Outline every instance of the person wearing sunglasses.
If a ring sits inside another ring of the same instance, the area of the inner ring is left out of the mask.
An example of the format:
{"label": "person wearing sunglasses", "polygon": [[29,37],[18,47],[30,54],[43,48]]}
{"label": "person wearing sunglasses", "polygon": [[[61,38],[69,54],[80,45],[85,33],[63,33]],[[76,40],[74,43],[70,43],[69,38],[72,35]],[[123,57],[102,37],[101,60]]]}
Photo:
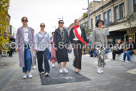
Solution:
{"label": "person wearing sunglasses", "polygon": [[[67,48],[68,47],[64,46],[68,44],[69,46],[69,39],[67,30],[63,27],[64,23],[64,22],[65,21],[61,20],[57,23],[59,24],[59,28],[56,29],[54,35],[54,40],[56,53],[57,61],[59,65],[59,73],[64,73],[62,72],[67,73],[68,73],[68,70],[66,69],[66,65],[69,60],[68,55],[67,49],[69,49],[69,47]],[[63,68],[62,65],[62,61],[63,63]]]}
{"label": "person wearing sunglasses", "polygon": [[74,54],[75,58],[73,62],[73,66],[75,67],[75,71],[76,73],[80,72],[81,68],[82,54],[82,50],[83,44],[88,45],[88,41],[86,37],[85,31],[80,25],[80,23],[78,19],[75,19],[74,22],[75,26],[70,30],[70,34],[69,38],[72,45],[74,49]]}
{"label": "person wearing sunglasses", "polygon": [[34,63],[33,59],[32,55],[33,57],[34,45],[33,47],[34,43],[34,30],[30,27],[28,27],[28,18],[26,17],[22,17],[21,21],[23,25],[22,27],[18,28],[16,36],[16,52],[19,52],[19,60],[20,66],[21,66],[24,73],[23,79],[24,78],[25,80],[28,76],[28,78],[32,78],[33,77],[31,73],[30,74],[31,70],[31,65],[32,67]]}
{"label": "person wearing sunglasses", "polygon": [[[38,69],[40,74],[42,75],[43,73],[47,78],[49,76],[50,70],[50,66],[48,60],[48,54],[50,53],[51,49],[51,44],[49,35],[45,30],[45,24],[43,23],[41,23],[40,26],[41,29],[40,32],[38,32],[35,36],[35,49],[37,53],[38,65]],[[43,60],[44,62],[44,70],[43,67]]]}
{"label": "person wearing sunglasses", "polygon": [[92,38],[92,47],[94,51],[95,49],[98,57],[98,62],[97,73],[99,74],[104,73],[103,69],[105,65],[106,64],[104,60],[105,60],[105,53],[106,55],[105,50],[107,50],[107,36],[106,32],[107,30],[103,28],[104,22],[103,20],[98,19],[96,23],[96,27],[93,31]]}

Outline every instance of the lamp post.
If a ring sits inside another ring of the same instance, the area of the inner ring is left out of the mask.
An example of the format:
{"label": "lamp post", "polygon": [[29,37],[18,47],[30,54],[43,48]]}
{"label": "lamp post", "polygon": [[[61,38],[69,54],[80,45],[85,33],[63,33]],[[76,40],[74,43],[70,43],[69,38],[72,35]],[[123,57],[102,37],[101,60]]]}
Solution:
{"label": "lamp post", "polygon": [[90,31],[90,4],[89,0],[88,1],[88,28]]}
{"label": "lamp post", "polygon": [[62,19],[63,21],[63,15],[62,18],[57,18],[61,20]]}
{"label": "lamp post", "polygon": [[88,14],[88,29],[90,30],[91,29],[90,24],[90,1],[88,0],[88,8],[86,9],[83,8],[82,10],[87,10]]}

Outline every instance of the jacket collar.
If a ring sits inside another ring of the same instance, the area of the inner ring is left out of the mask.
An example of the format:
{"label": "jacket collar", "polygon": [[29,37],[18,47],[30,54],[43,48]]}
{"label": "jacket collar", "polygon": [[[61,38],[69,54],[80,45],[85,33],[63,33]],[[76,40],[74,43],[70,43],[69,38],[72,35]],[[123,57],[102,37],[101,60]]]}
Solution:
{"label": "jacket collar", "polygon": [[[57,27],[56,32],[57,32],[61,35],[59,27],[58,29]],[[64,33],[66,33],[66,29],[64,28],[63,27],[64,31],[63,29]]]}

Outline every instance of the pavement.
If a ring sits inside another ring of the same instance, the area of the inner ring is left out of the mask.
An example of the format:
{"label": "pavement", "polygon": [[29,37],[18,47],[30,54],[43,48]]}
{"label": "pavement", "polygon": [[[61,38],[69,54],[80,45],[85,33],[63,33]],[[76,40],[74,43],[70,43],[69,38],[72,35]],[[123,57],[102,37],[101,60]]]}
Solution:
{"label": "pavement", "polygon": [[[106,59],[106,65],[104,69],[104,73],[102,74],[97,74],[96,70],[97,66],[97,58],[92,58],[88,56],[90,55],[83,55],[82,60],[82,69],[80,73],[78,74],[77,74],[74,72],[73,61],[74,56],[71,54],[69,55],[70,61],[69,63],[68,61],[67,67],[69,71],[69,74],[58,74],[58,65],[56,62],[56,67],[51,69],[50,77],[49,78],[39,75],[38,70],[32,70],[33,78],[31,79],[22,79],[23,73],[22,74],[22,70],[18,65],[18,54],[16,53],[12,56],[14,57],[1,57],[0,60],[0,64],[5,64],[2,66],[0,66],[0,91],[136,91],[136,62],[129,62],[129,63],[118,61],[119,60],[111,61],[110,59]],[[61,81],[57,80],[60,79]]]}

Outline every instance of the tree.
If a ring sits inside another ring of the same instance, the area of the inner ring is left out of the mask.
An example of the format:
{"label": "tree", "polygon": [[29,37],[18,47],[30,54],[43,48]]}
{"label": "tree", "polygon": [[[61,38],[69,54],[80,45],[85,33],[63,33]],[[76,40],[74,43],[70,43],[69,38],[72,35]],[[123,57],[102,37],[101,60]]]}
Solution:
{"label": "tree", "polygon": [[88,16],[88,13],[83,13],[83,16],[82,17],[84,18]]}
{"label": "tree", "polygon": [[132,33],[132,26],[134,26],[133,22],[136,20],[136,13],[132,13],[127,16],[126,17],[126,24],[124,25],[129,26],[128,31],[127,33],[130,34]]}

